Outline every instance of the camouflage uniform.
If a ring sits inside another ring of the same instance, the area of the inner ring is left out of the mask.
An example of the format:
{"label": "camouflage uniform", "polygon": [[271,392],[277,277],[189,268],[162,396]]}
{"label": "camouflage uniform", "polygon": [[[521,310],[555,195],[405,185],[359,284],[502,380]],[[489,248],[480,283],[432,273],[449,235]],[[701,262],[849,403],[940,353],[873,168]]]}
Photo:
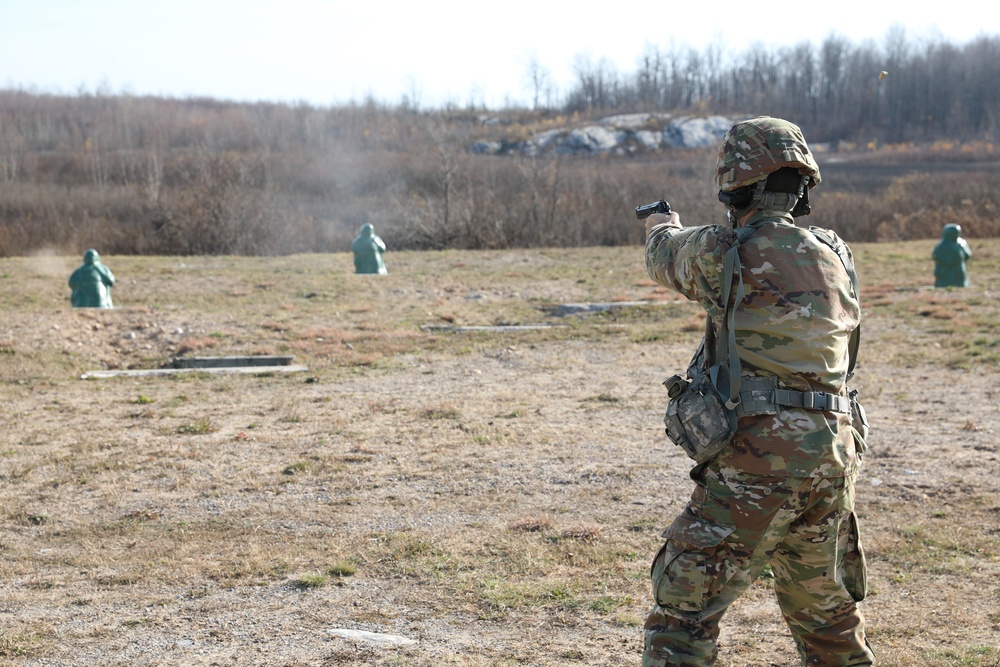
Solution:
{"label": "camouflage uniform", "polygon": [[[656,605],[645,622],[644,667],[703,667],[715,663],[720,618],[770,562],[779,604],[805,665],[872,665],[873,655],[865,640],[864,621],[856,603],[865,597],[866,577],[854,507],[854,485],[864,443],[854,432],[849,414],[783,406],[766,414],[743,416],[733,442],[714,459],[691,472],[697,484],[689,504],[664,533],[666,541],[654,559],[651,574]],[[739,249],[746,295],[735,312],[735,331],[743,378],[770,377],[783,389],[844,395],[849,361],[848,342],[860,319],[859,301],[840,256],[806,229],[795,226],[790,211],[763,208],[742,221],[755,230]],[[712,318],[718,332],[725,306],[720,301],[723,258],[735,241],[731,226],[682,227],[663,223],[650,229],[646,247],[647,270],[654,280],[700,303]]]}

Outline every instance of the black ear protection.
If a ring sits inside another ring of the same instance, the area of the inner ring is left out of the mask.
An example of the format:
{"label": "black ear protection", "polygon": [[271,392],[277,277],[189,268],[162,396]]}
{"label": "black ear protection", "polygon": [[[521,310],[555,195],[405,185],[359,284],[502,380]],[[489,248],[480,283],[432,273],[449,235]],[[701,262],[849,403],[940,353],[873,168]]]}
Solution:
{"label": "black ear protection", "polygon": [[[747,208],[754,202],[755,196],[759,197],[759,203],[768,203],[766,194],[773,199],[773,192],[764,189],[766,184],[759,181],[757,185],[750,185],[741,187],[729,192],[720,190],[717,195],[720,202],[738,211]],[[777,189],[777,194],[790,197],[798,197],[791,211],[793,217],[808,215],[811,211],[811,206],[809,202],[809,189],[808,184],[811,179],[807,175],[799,178],[797,173],[795,177],[799,180],[797,192],[784,192],[785,188]]]}
{"label": "black ear protection", "polygon": [[745,208],[751,203],[753,196],[753,188],[750,186],[745,186],[729,192],[720,190],[718,193],[718,200],[727,206],[730,206],[738,210]]}
{"label": "black ear protection", "polygon": [[793,217],[799,217],[809,215],[811,211],[811,206],[809,202],[809,189],[807,186],[803,191],[791,213]]}

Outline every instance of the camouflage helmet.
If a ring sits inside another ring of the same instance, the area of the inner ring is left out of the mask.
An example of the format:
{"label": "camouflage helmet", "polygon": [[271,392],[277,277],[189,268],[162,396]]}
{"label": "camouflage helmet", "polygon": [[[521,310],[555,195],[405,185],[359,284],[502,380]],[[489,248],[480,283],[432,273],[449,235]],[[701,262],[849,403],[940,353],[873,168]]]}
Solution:
{"label": "camouflage helmet", "polygon": [[811,176],[810,188],[821,182],[819,168],[798,126],[790,122],[772,117],[762,116],[735,124],[724,136],[717,160],[716,181],[721,191],[728,192],[758,182],[780,168],[789,167],[797,169],[799,174]]}

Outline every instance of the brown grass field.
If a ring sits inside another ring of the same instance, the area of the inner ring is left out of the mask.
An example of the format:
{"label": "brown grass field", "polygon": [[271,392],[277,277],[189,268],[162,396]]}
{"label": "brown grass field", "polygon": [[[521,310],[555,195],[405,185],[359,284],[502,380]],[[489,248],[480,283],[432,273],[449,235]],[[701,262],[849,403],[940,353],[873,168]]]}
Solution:
{"label": "brown grass field", "polygon": [[[684,366],[702,327],[698,307],[654,286],[645,276],[640,247],[565,250],[388,252],[389,276],[354,276],[350,254],[280,257],[104,257],[118,278],[113,311],[71,310],[66,281],[80,257],[0,258],[0,406],[0,664],[17,666],[368,665],[469,666],[638,665],[649,597],[648,566],[664,530],[690,494],[687,459],[662,435],[663,379]],[[1000,239],[975,239],[969,290],[933,290],[931,241],[855,245],[866,317],[857,379],[874,428],[857,495],[872,592],[863,606],[880,666],[1000,666],[1000,299]],[[719,666],[793,666],[798,660],[765,577],[726,616]],[[293,354],[306,373],[193,374],[80,379],[90,369],[156,369],[175,356],[220,356],[232,354]],[[403,636],[417,643],[386,647],[332,635],[337,627]],[[560,303],[647,301],[589,314],[554,315]],[[421,326],[549,324],[543,329],[458,331]]]}

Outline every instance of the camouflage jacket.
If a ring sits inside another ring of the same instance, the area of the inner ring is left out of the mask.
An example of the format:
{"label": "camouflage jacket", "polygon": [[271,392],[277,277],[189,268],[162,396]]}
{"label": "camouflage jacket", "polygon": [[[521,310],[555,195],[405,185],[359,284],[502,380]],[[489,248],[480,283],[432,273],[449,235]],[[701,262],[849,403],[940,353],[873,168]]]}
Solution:
{"label": "camouflage jacket", "polygon": [[[739,248],[746,294],[735,313],[735,332],[743,376],[775,376],[782,388],[844,395],[849,361],[848,338],[860,321],[860,306],[840,257],[810,232],[795,225],[790,214],[768,211],[756,213],[746,224],[758,228]],[[859,466],[849,415],[783,406],[778,414],[743,417],[733,443],[721,453],[712,465],[765,476],[836,477],[855,474]],[[646,241],[646,268],[652,279],[701,304],[714,321],[717,333],[725,306],[720,299],[724,257],[734,242],[734,229],[721,225],[685,228],[664,224],[653,227]]]}

